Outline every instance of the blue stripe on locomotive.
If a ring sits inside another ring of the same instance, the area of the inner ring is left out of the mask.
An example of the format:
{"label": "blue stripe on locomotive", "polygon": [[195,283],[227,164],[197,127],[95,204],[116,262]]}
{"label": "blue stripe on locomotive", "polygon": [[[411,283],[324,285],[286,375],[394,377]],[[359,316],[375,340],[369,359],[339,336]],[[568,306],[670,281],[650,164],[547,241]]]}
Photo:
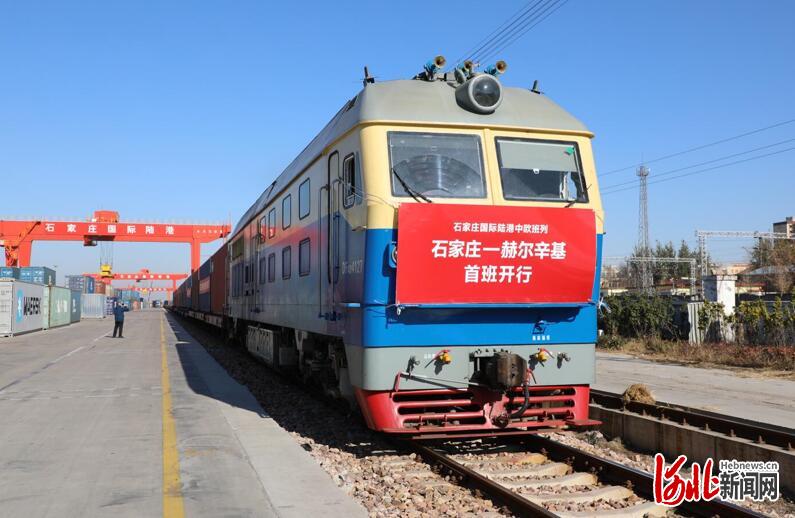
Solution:
{"label": "blue stripe on locomotive", "polygon": [[396,242],[396,230],[392,229],[367,230],[365,258],[363,297],[360,308],[348,308],[345,317],[346,343],[368,347],[411,346],[549,344],[568,343],[595,343],[597,336],[596,321],[602,253],[602,234],[597,234],[596,274],[594,281],[591,304],[579,307],[563,307],[485,308],[465,305],[460,308],[407,308],[398,316],[394,301],[396,270],[389,265],[388,256],[391,244]]}

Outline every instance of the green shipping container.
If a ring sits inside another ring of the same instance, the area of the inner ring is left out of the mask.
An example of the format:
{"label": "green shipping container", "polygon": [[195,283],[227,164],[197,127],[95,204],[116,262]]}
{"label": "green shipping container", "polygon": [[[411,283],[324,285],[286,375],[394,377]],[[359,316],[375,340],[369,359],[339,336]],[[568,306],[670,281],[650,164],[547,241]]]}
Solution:
{"label": "green shipping container", "polygon": [[62,287],[52,286],[49,287],[50,293],[49,316],[49,327],[51,328],[70,324],[71,318],[71,290]]}

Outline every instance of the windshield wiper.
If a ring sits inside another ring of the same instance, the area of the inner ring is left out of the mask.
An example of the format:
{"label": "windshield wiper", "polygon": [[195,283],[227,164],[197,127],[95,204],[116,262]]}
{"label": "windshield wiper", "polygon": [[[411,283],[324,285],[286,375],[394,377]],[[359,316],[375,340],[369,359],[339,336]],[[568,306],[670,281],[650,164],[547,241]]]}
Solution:
{"label": "windshield wiper", "polygon": [[410,187],[410,186],[399,176],[394,167],[391,170],[392,174],[396,177],[403,188],[415,201],[419,202],[421,199],[428,203],[433,203],[432,201],[420,192],[417,191]]}

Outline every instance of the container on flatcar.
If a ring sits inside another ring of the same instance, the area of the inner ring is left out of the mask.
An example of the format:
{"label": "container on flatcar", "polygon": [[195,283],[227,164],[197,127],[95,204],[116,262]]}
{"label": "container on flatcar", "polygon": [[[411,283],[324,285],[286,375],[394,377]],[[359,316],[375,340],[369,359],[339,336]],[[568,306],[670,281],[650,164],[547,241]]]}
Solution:
{"label": "container on flatcar", "polygon": [[17,280],[0,280],[0,336],[11,336],[42,329],[42,305],[44,287],[40,285]]}
{"label": "container on flatcar", "polygon": [[191,291],[190,306],[192,310],[199,311],[199,286],[198,271],[194,271],[191,275]]}
{"label": "container on flatcar", "polygon": [[228,247],[224,244],[211,258],[213,264],[210,285],[211,301],[210,312],[216,315],[223,315],[226,302],[226,264],[228,253]]}
{"label": "container on flatcar", "polygon": [[212,257],[210,257],[200,266],[198,273],[198,310],[202,312],[211,312],[211,278],[213,274],[213,266]]}
{"label": "container on flatcar", "polygon": [[71,289],[55,286],[49,286],[49,327],[52,328],[70,324],[71,320]]}
{"label": "container on flatcar", "polygon": [[70,298],[70,322],[73,323],[79,322],[81,320],[82,308],[82,298],[83,292],[76,290],[70,290],[71,293]]}
{"label": "container on flatcar", "polygon": [[83,294],[81,302],[81,319],[101,319],[105,317],[106,303],[106,296],[103,294],[91,293],[93,294]]}
{"label": "container on flatcar", "polygon": [[56,272],[50,268],[44,267],[25,267],[20,269],[19,279],[23,281],[50,286],[55,285],[56,281]]}

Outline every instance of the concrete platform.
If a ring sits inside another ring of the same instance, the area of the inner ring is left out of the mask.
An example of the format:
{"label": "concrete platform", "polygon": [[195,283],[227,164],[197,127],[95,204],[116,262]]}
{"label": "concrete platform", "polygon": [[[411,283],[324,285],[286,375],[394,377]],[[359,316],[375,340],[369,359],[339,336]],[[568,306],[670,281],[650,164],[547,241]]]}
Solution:
{"label": "concrete platform", "polygon": [[623,354],[599,352],[597,356],[595,389],[622,393],[632,383],[643,383],[650,387],[656,399],[673,404],[678,404],[774,425],[795,428],[795,381],[741,376],[737,372],[723,369],[710,369],[655,362],[636,358]]}
{"label": "concrete platform", "polygon": [[39,517],[264,516],[366,516],[364,509],[346,495],[301,447],[265,413],[250,393],[235,381],[184,331],[177,340],[173,324],[161,309],[127,313],[124,339],[109,338],[113,323],[106,319],[0,340],[0,516]]}

